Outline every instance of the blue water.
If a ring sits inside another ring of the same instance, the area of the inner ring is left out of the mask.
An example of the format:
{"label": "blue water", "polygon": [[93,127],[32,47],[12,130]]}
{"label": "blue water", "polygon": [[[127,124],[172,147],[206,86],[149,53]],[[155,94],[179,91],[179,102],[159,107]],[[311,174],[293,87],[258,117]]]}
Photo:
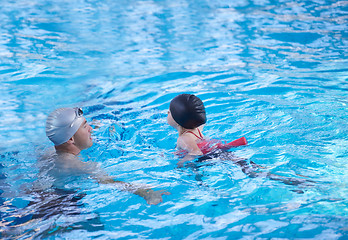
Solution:
{"label": "blue water", "polygon": [[[7,239],[290,239],[348,239],[348,120],[347,1],[314,0],[310,1],[291,0],[177,1],[159,0],[153,1],[69,0],[1,0],[0,12],[0,237]],[[147,205],[142,198],[116,189],[112,186],[100,185],[87,177],[66,181],[66,192],[54,192],[49,184],[50,180],[39,158],[53,147],[46,137],[44,129],[47,115],[56,108],[66,106],[83,106],[87,120],[93,123],[94,146],[82,153],[84,161],[96,162],[109,174],[123,181],[151,185],[155,190],[165,189],[172,194],[163,197],[164,202],[155,206]],[[215,160],[202,163],[195,162],[184,168],[175,168],[179,158],[173,155],[177,134],[166,122],[166,114],[171,98],[184,92],[196,94],[205,102],[208,120],[204,133],[211,138],[231,140],[244,136],[249,140],[248,146],[232,149],[235,155],[263,166],[262,172],[315,181],[307,186],[292,186],[264,177],[249,178],[234,162]],[[47,196],[38,202],[38,196],[31,192],[33,184],[39,181],[48,182],[41,194]]]}

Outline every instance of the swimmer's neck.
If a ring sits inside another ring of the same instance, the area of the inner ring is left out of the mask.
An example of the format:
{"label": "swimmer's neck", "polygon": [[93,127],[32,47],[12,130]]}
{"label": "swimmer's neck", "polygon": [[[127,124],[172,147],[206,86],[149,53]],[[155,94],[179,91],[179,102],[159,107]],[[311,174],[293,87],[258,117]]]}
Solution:
{"label": "swimmer's neck", "polygon": [[193,131],[196,129],[188,129],[180,127],[182,128],[178,129],[179,136],[181,136],[188,131]]}
{"label": "swimmer's neck", "polygon": [[58,146],[55,146],[55,149],[57,153],[67,153],[72,154],[76,156],[79,154],[80,154],[81,150],[74,145],[75,144],[64,143]]}
{"label": "swimmer's neck", "polygon": [[189,131],[194,132],[194,131],[198,131],[198,130],[202,132],[203,130],[203,125],[202,125],[198,127],[193,129],[187,129],[180,126],[178,126],[177,130],[179,134],[179,137],[183,135],[185,133]]}

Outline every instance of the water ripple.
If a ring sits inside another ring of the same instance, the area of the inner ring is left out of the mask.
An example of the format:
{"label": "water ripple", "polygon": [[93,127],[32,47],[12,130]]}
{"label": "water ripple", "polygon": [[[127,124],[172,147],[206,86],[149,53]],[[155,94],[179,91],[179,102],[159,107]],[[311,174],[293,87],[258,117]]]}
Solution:
{"label": "water ripple", "polygon": [[[0,190],[1,238],[101,238],[202,239],[219,238],[224,239],[295,238],[344,239],[347,235],[347,135],[348,131],[347,106],[347,1],[314,0],[308,1],[270,1],[266,0],[208,1],[111,1],[27,0],[19,1],[3,0],[0,15]],[[44,151],[52,147],[45,137],[45,118],[50,111],[61,106],[82,106],[88,120],[92,122],[95,145],[81,154],[83,158],[99,163],[107,173],[125,181],[149,184],[157,189],[166,189],[171,192],[158,207],[149,206],[139,197],[88,181],[79,183],[79,193],[56,193],[59,201],[52,195],[45,200],[52,200],[52,206],[40,202],[33,203],[34,196],[27,193],[33,180],[41,178],[49,180],[48,171],[40,172],[36,163]],[[165,121],[170,99],[183,92],[196,93],[205,103],[208,120],[204,133],[211,138],[232,140],[245,135],[250,143],[247,147],[234,149],[235,155],[263,166],[259,177],[251,178],[238,165],[225,161],[192,164],[182,169],[176,168],[177,157],[173,155],[177,134]],[[267,173],[316,181],[309,186],[292,186],[267,178]],[[48,214],[44,220],[43,216],[33,219],[32,213]],[[61,211],[49,212],[53,205],[55,209],[61,204]]]}

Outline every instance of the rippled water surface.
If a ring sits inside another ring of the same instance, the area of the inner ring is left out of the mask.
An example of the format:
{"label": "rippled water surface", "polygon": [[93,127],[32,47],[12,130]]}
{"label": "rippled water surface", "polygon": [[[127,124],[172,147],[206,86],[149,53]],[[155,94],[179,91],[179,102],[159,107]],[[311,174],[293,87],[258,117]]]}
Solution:
{"label": "rippled water surface", "polygon": [[[0,12],[0,238],[13,239],[181,239],[348,239],[348,126],[347,1],[315,0],[305,1],[278,0],[195,1],[185,0],[128,1],[94,0],[1,0]],[[83,106],[87,120],[93,123],[94,147],[82,152],[83,160],[96,163],[109,174],[123,181],[149,185],[157,190],[165,189],[172,194],[163,197],[164,202],[155,206],[147,205],[144,199],[132,194],[120,191],[109,185],[100,185],[87,177],[67,181],[60,191],[52,190],[44,163],[38,161],[44,153],[52,149],[44,130],[47,115],[56,108],[66,106]],[[201,163],[195,161],[183,168],[177,168],[178,157],[173,154],[177,135],[174,129],[166,124],[166,115],[170,100],[178,94],[184,92],[196,94],[205,102],[208,120],[204,133],[211,138],[231,140],[245,136],[250,144],[233,149],[234,155],[262,166],[263,176],[251,177],[239,166],[230,161],[213,160]],[[311,184],[291,185],[266,177],[267,173],[305,180]],[[41,181],[44,191],[32,193],[32,185]]]}

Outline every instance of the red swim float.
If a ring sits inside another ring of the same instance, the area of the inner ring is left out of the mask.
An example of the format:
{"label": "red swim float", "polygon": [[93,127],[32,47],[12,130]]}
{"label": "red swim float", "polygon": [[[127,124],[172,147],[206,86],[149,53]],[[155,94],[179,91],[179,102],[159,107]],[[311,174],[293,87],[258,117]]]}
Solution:
{"label": "red swim float", "polygon": [[[198,143],[197,144],[197,145],[200,149],[204,155],[216,149],[228,150],[229,149],[233,147],[244,146],[242,145],[247,145],[247,141],[245,137],[242,137],[240,138],[228,143],[223,143],[222,141],[213,139],[211,140],[204,140]],[[185,150],[180,150],[175,152],[176,155],[182,156],[187,154],[187,151]]]}

